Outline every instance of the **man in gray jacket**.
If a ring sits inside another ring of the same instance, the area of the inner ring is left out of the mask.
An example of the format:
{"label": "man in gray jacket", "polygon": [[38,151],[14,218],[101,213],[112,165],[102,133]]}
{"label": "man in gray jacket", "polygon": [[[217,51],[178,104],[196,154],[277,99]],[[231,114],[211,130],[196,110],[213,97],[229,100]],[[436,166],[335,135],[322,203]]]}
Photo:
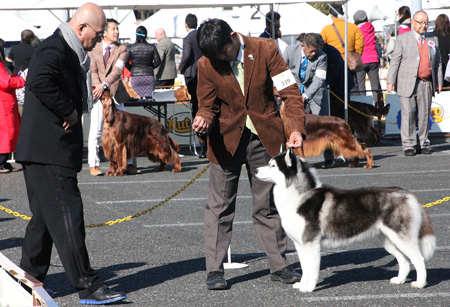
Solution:
{"label": "man in gray jacket", "polygon": [[[318,34],[314,33],[309,33],[304,36],[302,43],[288,46],[284,51],[283,56],[288,66],[293,74],[297,84],[301,90],[305,106],[308,104],[312,114],[319,115],[329,115],[328,97],[326,89],[327,61],[327,55],[320,49],[321,41]],[[322,168],[330,168],[334,166],[334,156],[332,150],[326,150],[324,153],[325,162]]]}
{"label": "man in gray jacket", "polygon": [[176,50],[175,46],[172,42],[166,35],[164,28],[158,28],[155,32],[155,37],[158,42],[156,47],[161,59],[161,65],[155,69],[156,82],[156,86],[173,86],[176,78],[177,74],[175,59]]}
{"label": "man in gray jacket", "polygon": [[[427,31],[429,23],[427,14],[423,11],[419,11],[415,13],[411,23],[412,27],[412,31],[404,33],[398,36],[396,42],[389,69],[387,79],[387,92],[395,90],[400,97],[401,109],[401,135],[402,145],[405,156],[413,156],[420,151],[423,154],[431,154],[431,150],[427,141],[428,136],[432,97],[436,91],[441,92],[443,81],[441,65],[441,60],[437,38]],[[416,136],[416,116],[417,121],[418,132]],[[418,137],[419,143],[416,142]]]}

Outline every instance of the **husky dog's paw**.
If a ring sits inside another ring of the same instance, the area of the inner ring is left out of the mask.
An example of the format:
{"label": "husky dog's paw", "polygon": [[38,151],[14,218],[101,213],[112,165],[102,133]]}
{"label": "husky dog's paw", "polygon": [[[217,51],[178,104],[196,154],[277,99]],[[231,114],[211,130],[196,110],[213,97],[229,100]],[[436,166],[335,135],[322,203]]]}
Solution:
{"label": "husky dog's paw", "polygon": [[294,289],[298,289],[301,292],[313,292],[315,288],[315,283],[312,281],[305,281],[305,280],[303,277],[302,280],[300,282],[296,282],[293,286]]}
{"label": "husky dog's paw", "polygon": [[403,284],[405,283],[405,279],[402,279],[398,277],[394,277],[390,279],[390,283],[393,284]]}
{"label": "husky dog's paw", "polygon": [[411,283],[412,288],[423,288],[425,287],[427,283],[425,282],[420,282],[416,281]]}

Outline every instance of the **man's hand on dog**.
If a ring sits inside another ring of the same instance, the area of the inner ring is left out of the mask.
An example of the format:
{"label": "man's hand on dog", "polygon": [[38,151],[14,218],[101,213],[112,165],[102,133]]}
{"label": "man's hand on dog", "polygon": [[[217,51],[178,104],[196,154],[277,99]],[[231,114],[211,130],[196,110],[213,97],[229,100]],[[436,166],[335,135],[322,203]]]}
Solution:
{"label": "man's hand on dog", "polygon": [[196,133],[202,134],[206,134],[208,131],[209,126],[203,117],[199,116],[196,116],[193,122],[192,127]]}
{"label": "man's hand on dog", "polygon": [[102,84],[98,84],[94,86],[93,87],[93,98],[95,99],[99,99],[102,95],[104,91],[103,86],[102,88]]}
{"label": "man's hand on dog", "polygon": [[303,139],[301,134],[302,133],[294,131],[296,132],[292,132],[288,141],[286,144],[287,148],[299,148],[301,147],[303,143]]}
{"label": "man's hand on dog", "polygon": [[63,117],[64,120],[63,127],[66,131],[67,130],[74,126],[78,121],[78,114],[76,110],[74,108],[74,110],[70,115]]}

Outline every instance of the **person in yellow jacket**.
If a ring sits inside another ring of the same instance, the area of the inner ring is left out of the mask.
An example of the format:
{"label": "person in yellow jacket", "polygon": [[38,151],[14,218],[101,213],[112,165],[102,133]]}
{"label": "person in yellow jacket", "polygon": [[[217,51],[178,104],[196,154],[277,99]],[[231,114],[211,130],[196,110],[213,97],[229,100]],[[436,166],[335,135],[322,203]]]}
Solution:
{"label": "person in yellow jacket", "polygon": [[[333,24],[324,27],[320,34],[321,34],[323,38],[325,43],[331,45],[339,50],[343,58],[345,58],[344,51],[344,47],[341,43],[337,35],[333,25],[335,24],[342,39],[345,44],[345,21],[342,19],[337,17],[339,13],[339,15],[344,15],[342,5],[338,4],[332,4],[329,11],[333,22]],[[363,36],[359,28],[355,24],[348,22],[348,51],[351,52],[355,51],[362,55],[364,47],[364,41]]]}

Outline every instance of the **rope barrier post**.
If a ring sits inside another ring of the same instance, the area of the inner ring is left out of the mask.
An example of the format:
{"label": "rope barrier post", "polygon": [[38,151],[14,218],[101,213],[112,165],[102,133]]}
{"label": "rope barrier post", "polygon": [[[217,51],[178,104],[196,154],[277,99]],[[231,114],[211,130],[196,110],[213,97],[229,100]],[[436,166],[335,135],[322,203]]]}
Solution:
{"label": "rope barrier post", "polygon": [[5,162],[9,163],[15,163],[15,157],[14,156],[15,152],[12,152],[11,154],[11,158]]}
{"label": "rope barrier post", "polygon": [[248,264],[242,263],[231,262],[231,244],[228,248],[227,254],[228,262],[224,263],[224,269],[237,269],[244,268],[248,267]]}

